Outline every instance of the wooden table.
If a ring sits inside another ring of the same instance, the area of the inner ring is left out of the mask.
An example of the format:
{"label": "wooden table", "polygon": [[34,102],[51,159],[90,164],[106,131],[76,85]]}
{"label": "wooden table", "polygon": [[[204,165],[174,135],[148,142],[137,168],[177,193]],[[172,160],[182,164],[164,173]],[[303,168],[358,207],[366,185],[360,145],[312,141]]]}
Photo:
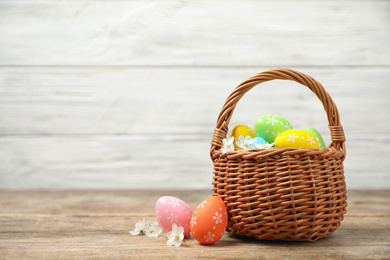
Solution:
{"label": "wooden table", "polygon": [[43,191],[0,191],[0,259],[65,259],[90,258],[113,259],[123,258],[130,259],[196,259],[200,258],[213,259],[360,259],[390,259],[390,191],[348,191],[348,211],[339,229],[330,236],[314,242],[259,241],[246,238],[232,237],[227,233],[216,245],[202,246],[193,238],[188,238],[180,248],[166,246],[165,232],[157,238],[148,238],[144,236],[132,236],[127,232],[133,229],[136,222],[144,218],[151,221],[155,221],[154,205],[159,196],[170,195],[182,198],[194,209],[205,198],[211,195],[211,191]]}

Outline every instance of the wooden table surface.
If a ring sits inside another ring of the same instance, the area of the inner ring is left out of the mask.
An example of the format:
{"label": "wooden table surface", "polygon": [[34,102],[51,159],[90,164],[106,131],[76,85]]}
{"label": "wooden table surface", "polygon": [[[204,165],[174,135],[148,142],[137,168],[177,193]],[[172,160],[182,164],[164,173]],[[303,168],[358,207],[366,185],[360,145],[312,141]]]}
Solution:
{"label": "wooden table surface", "polygon": [[0,259],[83,259],[87,258],[116,259],[120,258],[137,259],[269,259],[390,259],[390,191],[348,191],[348,211],[340,227],[332,235],[314,242],[259,241],[225,234],[221,240],[215,244],[206,246],[200,244],[193,238],[188,238],[180,248],[166,246],[165,232],[157,238],[148,238],[144,236],[132,236],[127,232],[133,229],[136,222],[144,218],[151,221],[155,221],[154,206],[159,196],[170,195],[181,198],[194,208],[204,199],[211,195],[211,191],[44,191],[0,191]]}

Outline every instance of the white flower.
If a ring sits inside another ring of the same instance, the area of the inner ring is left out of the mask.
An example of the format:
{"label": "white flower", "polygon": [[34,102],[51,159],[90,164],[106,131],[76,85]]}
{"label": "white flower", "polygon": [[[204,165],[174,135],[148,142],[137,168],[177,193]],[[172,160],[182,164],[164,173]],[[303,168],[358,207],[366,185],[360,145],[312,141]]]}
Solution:
{"label": "white flower", "polygon": [[233,141],[234,143],[234,137],[230,137],[228,140],[225,138],[222,140],[223,144],[222,148],[221,149],[222,153],[226,153],[227,152],[232,151],[234,150],[234,146]]}
{"label": "white flower", "polygon": [[147,237],[158,237],[161,232],[162,232],[162,228],[160,227],[159,226],[158,222],[156,221],[152,223],[148,221],[144,232]]}
{"label": "white flower", "polygon": [[310,137],[312,136],[307,135],[308,139],[306,140],[311,143],[310,144],[311,146],[314,142],[314,145],[316,143],[313,137]]}
{"label": "white flower", "polygon": [[168,232],[167,234],[168,242],[167,240],[167,245],[170,246],[174,245],[177,247],[179,247],[184,238],[184,228],[180,226],[179,228],[175,223],[173,224],[172,225],[172,231]]}
{"label": "white flower", "polygon": [[290,141],[295,142],[295,139],[300,137],[295,134],[297,133],[292,133],[292,135],[290,134],[287,136],[290,137],[286,140],[288,141],[292,140]]}
{"label": "white flower", "polygon": [[274,117],[268,117],[267,120],[270,120],[265,123],[267,124],[271,124],[273,127],[275,123],[279,122],[280,121],[276,120],[276,116],[272,116]]}
{"label": "white flower", "polygon": [[240,135],[237,142],[236,141],[236,145],[245,150],[246,150],[254,148],[255,140],[253,140],[251,136],[246,136],[245,138],[241,135]]}
{"label": "white flower", "polygon": [[214,241],[215,234],[213,232],[213,235],[210,231],[206,233],[208,234],[203,237],[206,239],[206,242],[210,242]]}
{"label": "white flower", "polygon": [[281,133],[279,132],[271,132],[271,136],[270,134],[269,136],[270,139],[274,139]]}
{"label": "white flower", "polygon": [[134,231],[129,231],[130,234],[133,235],[145,234],[146,223],[145,220],[140,220],[136,223]]}
{"label": "white flower", "polygon": [[175,214],[171,213],[170,216],[167,217],[168,220],[170,220],[170,224],[171,223],[177,222],[178,215],[173,215]]}
{"label": "white flower", "polygon": [[255,148],[267,149],[272,147],[275,143],[268,144],[270,143],[266,142],[264,143],[257,143],[255,144]]}
{"label": "white flower", "polygon": [[222,214],[218,214],[218,212],[215,212],[215,216],[213,216],[213,219],[216,220],[215,223],[216,224],[220,223],[218,222],[222,223]]}
{"label": "white flower", "polygon": [[191,227],[194,227],[197,223],[196,219],[198,218],[196,216],[192,216],[190,224],[191,224]]}
{"label": "white flower", "polygon": [[174,199],[171,199],[171,202],[169,202],[170,206],[171,204],[174,209],[176,206],[181,206],[181,204],[179,203],[180,202]]}
{"label": "white flower", "polygon": [[205,205],[206,203],[207,205],[207,201],[205,200],[200,204],[199,204],[198,208],[204,207]]}

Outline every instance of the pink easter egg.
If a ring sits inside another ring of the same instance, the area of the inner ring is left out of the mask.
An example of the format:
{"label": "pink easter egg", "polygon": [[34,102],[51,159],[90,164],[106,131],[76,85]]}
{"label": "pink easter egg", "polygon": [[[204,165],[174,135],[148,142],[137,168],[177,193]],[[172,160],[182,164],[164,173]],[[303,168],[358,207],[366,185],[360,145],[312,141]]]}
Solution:
{"label": "pink easter egg", "polygon": [[155,208],[157,220],[162,229],[166,232],[172,231],[172,225],[174,222],[178,226],[182,226],[184,229],[184,236],[189,236],[190,232],[190,224],[192,213],[192,211],[188,204],[181,200],[175,197],[169,196],[163,196],[157,200]]}

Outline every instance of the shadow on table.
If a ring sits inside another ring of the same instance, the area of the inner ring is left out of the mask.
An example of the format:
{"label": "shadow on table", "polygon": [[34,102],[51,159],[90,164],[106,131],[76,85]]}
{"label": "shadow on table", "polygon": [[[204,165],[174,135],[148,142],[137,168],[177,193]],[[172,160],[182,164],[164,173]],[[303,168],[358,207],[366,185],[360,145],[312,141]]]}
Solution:
{"label": "shadow on table", "polygon": [[264,246],[281,247],[287,246],[302,247],[313,247],[329,245],[335,243],[338,237],[333,234],[327,237],[322,238],[316,241],[292,241],[270,240],[261,240],[240,236],[227,234],[221,240],[214,244],[204,246],[221,247],[231,247],[237,245],[237,246],[245,244],[246,245],[250,245],[250,244],[254,245],[256,244]]}

